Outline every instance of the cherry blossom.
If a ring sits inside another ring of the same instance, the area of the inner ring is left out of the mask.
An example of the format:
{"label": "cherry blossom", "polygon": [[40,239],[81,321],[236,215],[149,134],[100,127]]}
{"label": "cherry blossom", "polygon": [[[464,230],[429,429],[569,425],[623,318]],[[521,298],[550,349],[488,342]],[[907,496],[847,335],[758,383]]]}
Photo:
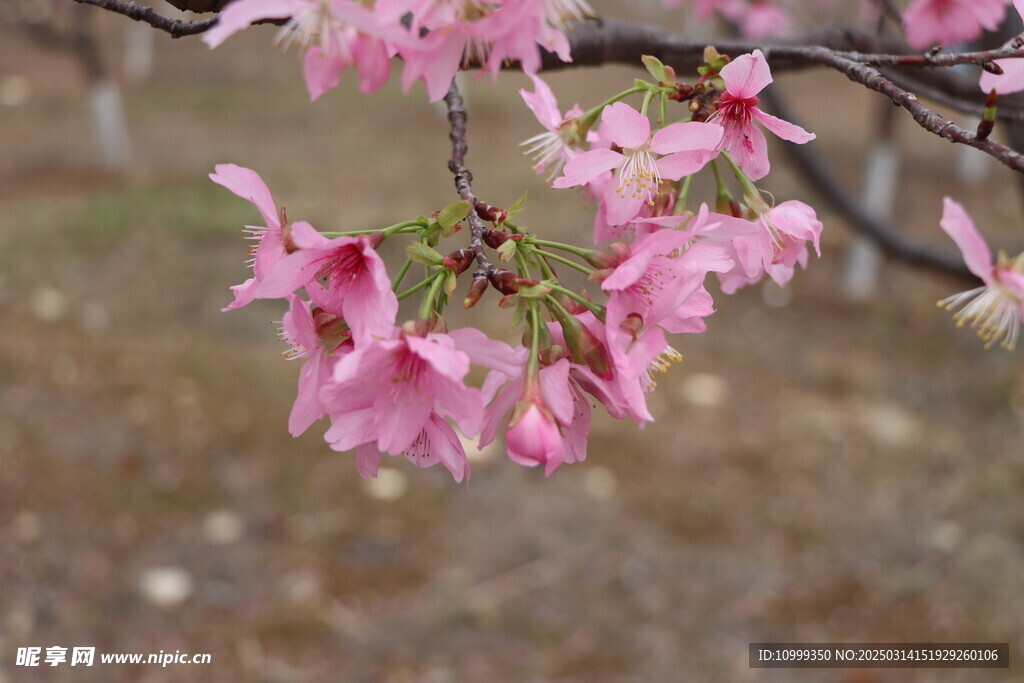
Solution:
{"label": "cherry blossom", "polygon": [[772,116],[757,108],[759,100],[757,94],[773,81],[770,70],[762,52],[756,49],[752,54],[742,55],[725,66],[720,73],[727,87],[717,110],[711,120],[723,126],[725,131],[721,146],[753,181],[764,177],[770,170],[766,138],[759,128],[754,125],[755,120],[782,139],[801,144],[814,140],[816,136],[800,127]]}
{"label": "cherry blossom", "polygon": [[[291,349],[285,356],[289,359],[305,359],[298,381],[298,394],[289,419],[289,431],[294,436],[299,436],[324,415],[323,404],[320,399],[320,390],[331,376],[334,359],[352,349],[351,333],[341,317],[327,311],[312,301],[304,301],[294,294],[288,297],[290,308],[283,318],[280,337],[290,345]],[[328,305],[325,290],[314,282],[307,289],[312,297],[322,304]]]}
{"label": "cherry blossom", "polygon": [[997,29],[1005,15],[1005,7],[1007,0],[915,0],[903,14],[903,23],[906,40],[913,48],[924,49],[936,44],[952,44],[969,42],[981,36],[983,29],[990,31]]}
{"label": "cherry blossom", "polygon": [[[253,257],[250,263],[255,275],[243,283],[232,287],[235,297],[234,301],[222,310],[226,311],[241,307],[255,300],[259,283],[266,278],[273,266],[295,248],[291,238],[292,227],[284,218],[283,210],[279,213],[268,188],[259,175],[250,169],[231,164],[220,164],[215,167],[215,173],[209,175],[210,179],[228,189],[238,196],[251,202],[255,205],[266,223],[264,227],[246,226],[245,231],[249,233],[248,239],[258,242],[251,250]],[[297,224],[300,230],[313,228],[306,223]]]}
{"label": "cherry blossom", "polygon": [[970,325],[989,348],[997,343],[1009,350],[1014,349],[1019,337],[1021,325],[1024,320],[1024,253],[1011,260],[1001,253],[994,263],[990,249],[961,205],[947,197],[944,201],[944,211],[940,225],[959,247],[969,270],[984,282],[983,286],[950,296],[937,304],[953,312],[958,326]]}
{"label": "cherry blossom", "polygon": [[[985,93],[994,90],[1001,94],[1015,93],[1024,90],[1024,59],[1015,58],[998,60],[994,61],[1001,69],[1003,73],[998,75],[983,70],[980,81],[980,87]],[[1014,7],[1024,22],[1024,0],[1013,0]]]}
{"label": "cherry blossom", "polygon": [[308,226],[294,226],[292,238],[296,248],[292,253],[278,261],[257,288],[257,298],[281,298],[319,278],[328,278],[328,293],[340,302],[340,309],[358,341],[389,337],[394,325],[398,304],[383,262],[375,249],[378,243],[365,236],[345,236],[329,239]]}
{"label": "cherry blossom", "polygon": [[602,135],[621,148],[622,152],[606,149],[592,149],[572,159],[566,164],[563,175],[555,180],[553,187],[564,188],[587,184],[599,180],[605,172],[618,169],[618,174],[607,184],[603,199],[608,224],[619,225],[633,219],[645,203],[653,203],[663,179],[676,180],[700,170],[717,152],[717,148],[723,138],[723,130],[711,124],[694,122],[672,124],[651,135],[650,119],[628,105],[618,102],[606,108],[602,115]]}

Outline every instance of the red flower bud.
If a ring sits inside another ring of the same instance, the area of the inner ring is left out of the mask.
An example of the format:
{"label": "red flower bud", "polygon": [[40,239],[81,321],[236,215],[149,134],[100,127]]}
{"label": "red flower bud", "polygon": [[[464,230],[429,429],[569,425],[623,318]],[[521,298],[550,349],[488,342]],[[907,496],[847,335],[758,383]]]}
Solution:
{"label": "red flower bud", "polygon": [[483,277],[478,277],[473,280],[469,291],[463,302],[464,308],[467,309],[472,308],[479,300],[488,287],[488,280]]}
{"label": "red flower bud", "polygon": [[467,270],[474,262],[474,253],[468,249],[460,249],[444,257],[443,262],[444,267],[452,271],[457,275],[460,275]]}
{"label": "red flower bud", "polygon": [[491,274],[490,279],[493,286],[503,294],[509,295],[518,293],[520,287],[533,286],[539,285],[539,281],[531,278],[525,278],[507,270],[498,270]]}
{"label": "red flower bud", "polygon": [[486,245],[495,249],[508,240],[510,236],[506,232],[495,230],[486,230],[483,234],[483,240]]}

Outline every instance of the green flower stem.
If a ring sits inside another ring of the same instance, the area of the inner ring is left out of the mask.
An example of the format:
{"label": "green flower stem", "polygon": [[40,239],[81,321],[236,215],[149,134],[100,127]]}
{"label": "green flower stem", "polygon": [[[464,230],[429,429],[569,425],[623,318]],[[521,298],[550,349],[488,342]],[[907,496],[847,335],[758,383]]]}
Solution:
{"label": "green flower stem", "polygon": [[733,201],[733,196],[724,182],[721,177],[716,160],[712,160],[710,163],[716,182],[716,191],[718,196],[723,197],[730,201]]}
{"label": "green flower stem", "polygon": [[721,156],[723,156],[729,164],[733,173],[740,185],[749,204],[763,203],[760,192],[754,183],[736,164],[729,155],[723,152]]}
{"label": "green flower stem", "polygon": [[397,291],[397,290],[412,264],[412,260],[407,258],[399,272],[391,283],[391,287],[393,291]]}
{"label": "green flower stem", "polygon": [[576,293],[550,281],[545,281],[544,285],[549,288],[573,299],[584,306],[602,320],[604,319],[604,311],[603,307],[593,303]]}
{"label": "green flower stem", "polygon": [[585,259],[591,250],[562,243],[536,239],[529,241],[536,246],[550,248],[568,252],[580,257]]}
{"label": "green flower stem", "polygon": [[602,112],[604,108],[634,94],[647,91],[649,88],[637,86],[622,92],[612,97],[584,113],[582,117],[584,121],[594,122]]}
{"label": "green flower stem", "polygon": [[435,281],[438,277],[440,270],[430,274],[422,281],[405,291],[397,295],[397,299],[400,301],[404,299]]}
{"label": "green flower stem", "polygon": [[327,237],[354,236],[365,235],[380,232],[384,237],[401,232],[416,232],[428,226],[417,219],[412,221],[407,221],[383,228],[377,228],[353,231],[347,231],[339,232],[335,231],[324,232],[320,233]]}
{"label": "green flower stem", "polygon": [[680,188],[674,208],[673,213],[675,215],[682,215],[686,210],[686,206],[690,189],[692,184],[693,175],[689,175],[685,179]]}
{"label": "green flower stem", "polygon": [[530,352],[527,361],[525,373],[527,377],[534,376],[538,373],[539,369],[540,319],[536,302],[531,302],[529,313],[531,329],[531,339]]}
{"label": "green flower stem", "polygon": [[[544,258],[540,261],[543,263],[543,259],[550,259],[568,266],[588,275],[589,275],[595,271],[593,270],[559,255],[537,249],[536,253]],[[549,274],[545,276],[551,277]]]}
{"label": "green flower stem", "polygon": [[520,277],[530,277],[529,268],[524,256],[519,249],[517,249],[514,256],[517,267],[517,272]]}
{"label": "green flower stem", "polygon": [[439,268],[432,276],[432,282],[428,294],[424,297],[419,310],[419,317],[422,319],[429,319],[432,309],[435,309],[435,303],[438,297],[439,290],[444,280],[444,268]]}
{"label": "green flower stem", "polygon": [[642,116],[647,116],[649,106],[655,94],[655,90],[646,90],[640,112]]}

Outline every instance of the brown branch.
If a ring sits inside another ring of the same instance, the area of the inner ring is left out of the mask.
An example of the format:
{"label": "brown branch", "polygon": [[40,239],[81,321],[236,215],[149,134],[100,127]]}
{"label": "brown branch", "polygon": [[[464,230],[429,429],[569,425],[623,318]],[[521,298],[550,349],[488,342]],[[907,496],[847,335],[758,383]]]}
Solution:
{"label": "brown branch", "polygon": [[460,198],[468,202],[471,207],[467,219],[471,229],[471,239],[469,247],[477,263],[477,268],[473,275],[474,281],[490,278],[497,270],[485,253],[483,238],[486,227],[477,212],[476,206],[478,201],[472,190],[472,174],[465,165],[465,156],[468,150],[466,135],[467,116],[463,99],[454,80],[444,99],[447,107],[450,127],[450,138],[452,142],[452,156],[448,163],[449,170],[454,174],[454,182]]}
{"label": "brown branch", "polygon": [[78,3],[90,5],[126,16],[134,20],[146,23],[157,29],[169,33],[173,39],[202,33],[212,28],[217,23],[217,17],[196,21],[184,21],[171,19],[159,14],[151,8],[139,5],[129,0],[73,0]]}
{"label": "brown branch", "polygon": [[1011,169],[1024,173],[1024,156],[1006,146],[987,139],[979,139],[974,132],[960,127],[921,104],[916,95],[901,88],[872,67],[846,59],[829,50],[818,48],[809,48],[822,63],[844,74],[847,78],[883,95],[907,111],[922,128],[951,142],[967,145],[983,151]]}

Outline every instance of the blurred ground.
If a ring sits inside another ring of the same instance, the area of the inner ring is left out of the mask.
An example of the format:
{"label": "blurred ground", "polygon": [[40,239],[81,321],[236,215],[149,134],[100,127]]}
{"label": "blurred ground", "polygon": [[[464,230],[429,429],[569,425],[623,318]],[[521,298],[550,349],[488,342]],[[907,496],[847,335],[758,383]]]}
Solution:
{"label": "blurred ground", "polygon": [[[273,29],[254,31],[210,55],[196,39],[157,39],[156,71],[148,82],[126,88],[135,166],[128,179],[95,172],[83,86],[71,62],[0,26],[0,79],[27,78],[29,96],[0,109],[0,531],[0,681],[843,681],[1017,681],[1024,643],[1024,370],[1018,354],[985,350],[933,304],[963,284],[893,265],[885,270],[884,295],[868,306],[848,306],[839,299],[837,267],[847,234],[827,212],[823,258],[793,280],[790,298],[756,288],[720,298],[707,335],[675,339],[687,360],[665,377],[650,403],[658,421],[641,431],[605,418],[595,421],[588,460],[546,479],[490,451],[474,461],[470,486],[456,486],[440,468],[422,472],[397,459],[376,484],[359,480],[350,455],[330,452],[314,429],[296,441],[285,430],[298,367],[278,359],[273,303],[222,315],[231,285],[245,278],[238,226],[257,219],[253,208],[205,179],[215,163],[228,161],[258,169],[290,216],[327,229],[383,225],[444,206],[452,199],[446,128],[437,109],[390,86],[369,98],[356,94],[351,78],[313,107],[304,98],[296,61],[267,47]],[[470,157],[479,196],[503,206],[529,188],[525,226],[583,241],[591,221],[572,193],[547,190],[515,147],[537,129],[513,90],[527,79],[507,74],[505,89],[469,79]],[[1010,641],[1014,667],[1009,671],[753,671],[746,666],[751,641]],[[952,249],[937,228],[943,194],[955,193],[993,242],[1020,244],[1020,203],[1014,179],[996,169],[981,190],[964,189],[950,178],[956,150],[900,119],[905,162],[898,219],[920,236]],[[838,76],[815,74],[780,80],[820,145],[857,183],[874,102]],[[103,652],[210,652],[214,664],[33,670],[13,666],[17,646],[94,645]],[[629,84],[633,70],[607,69],[550,78],[563,104],[592,103]],[[809,198],[780,163],[769,185],[778,198]],[[125,21],[103,17],[109,60],[117,56]]]}

